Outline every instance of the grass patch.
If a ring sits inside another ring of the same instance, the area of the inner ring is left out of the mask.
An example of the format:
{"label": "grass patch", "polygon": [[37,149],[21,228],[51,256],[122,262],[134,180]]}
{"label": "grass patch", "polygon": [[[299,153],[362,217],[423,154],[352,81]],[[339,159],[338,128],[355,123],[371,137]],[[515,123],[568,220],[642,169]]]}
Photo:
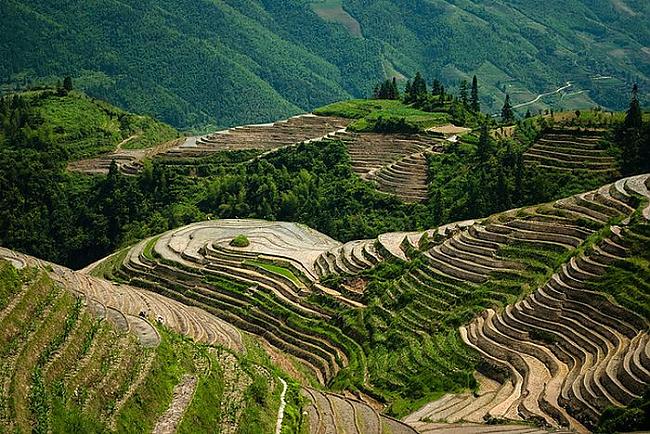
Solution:
{"label": "grass patch", "polygon": [[449,114],[442,112],[426,112],[412,107],[396,100],[350,100],[331,104],[315,110],[315,114],[327,116],[338,116],[356,120],[347,127],[352,131],[362,132],[375,131],[378,124],[393,121],[398,122],[403,119],[406,125],[411,126],[417,130],[422,131],[431,127],[443,125],[450,122]]}
{"label": "grass patch", "polygon": [[125,281],[114,274],[114,270],[119,270],[120,266],[123,262],[129,252],[129,248],[126,248],[119,251],[102,261],[95,267],[91,270],[90,275],[95,277],[107,279],[122,283],[126,283]]}
{"label": "grass patch", "polygon": [[9,302],[13,296],[19,292],[22,285],[22,280],[17,269],[12,264],[7,261],[0,259],[0,310],[2,310]]}
{"label": "grass patch", "polygon": [[200,377],[192,402],[186,411],[182,421],[178,428],[178,433],[183,433],[210,432],[216,428],[222,419],[222,399],[224,391],[223,373],[222,369],[214,355],[209,352],[205,347],[199,349],[199,355],[209,361],[211,368],[208,375]]}
{"label": "grass patch", "polygon": [[302,282],[298,278],[292,271],[288,269],[274,264],[264,262],[249,260],[247,260],[243,263],[258,267],[273,273],[281,275],[287,278],[297,285],[303,286]]}
{"label": "grass patch", "polygon": [[66,94],[60,94],[54,90],[44,90],[22,93],[33,111],[33,115],[40,121],[42,133],[51,135],[53,139],[64,146],[71,160],[87,158],[114,150],[118,144],[128,138],[134,137],[122,146],[127,149],[145,148],[177,138],[179,134],[175,129],[150,117],[131,114],[103,101],[88,96],[81,92],[73,91]]}
{"label": "grass patch", "polygon": [[160,236],[157,236],[152,238],[148,240],[143,250],[143,255],[148,259],[152,261],[156,260],[153,250],[157,241],[159,240]]}
{"label": "grass patch", "polygon": [[143,383],[124,406],[119,414],[116,425],[119,432],[151,432],[159,415],[165,411],[171,402],[174,386],[178,384],[185,373],[194,373],[193,357],[194,353],[189,339],[169,331],[163,327],[158,328],[161,338],[161,344],[154,350],[149,350],[156,352],[152,368]]}

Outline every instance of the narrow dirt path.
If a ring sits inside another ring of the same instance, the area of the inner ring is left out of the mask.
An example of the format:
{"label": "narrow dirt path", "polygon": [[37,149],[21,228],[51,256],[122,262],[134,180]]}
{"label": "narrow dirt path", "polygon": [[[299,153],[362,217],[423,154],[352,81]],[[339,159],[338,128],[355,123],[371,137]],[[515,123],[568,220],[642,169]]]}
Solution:
{"label": "narrow dirt path", "polygon": [[154,434],[172,434],[176,432],[178,426],[181,421],[185,411],[191,402],[196,389],[198,380],[196,376],[186,375],[182,378],[180,383],[175,386],[173,393],[173,398],[168,409],[158,420],[152,432]]}
{"label": "narrow dirt path", "polygon": [[515,105],[511,108],[516,109],[533,104],[537,102],[541,99],[547,96],[549,96],[560,92],[573,86],[573,84],[569,81],[563,86],[559,88],[554,91],[549,92],[540,94],[535,98],[533,100]]}
{"label": "narrow dirt path", "polygon": [[276,426],[275,434],[280,434],[282,429],[282,424],[284,415],[284,411],[286,406],[286,400],[287,384],[284,379],[278,377],[279,381],[283,384],[283,390],[280,396],[280,405],[278,410],[278,414]]}
{"label": "narrow dirt path", "polygon": [[118,144],[116,147],[115,152],[118,152],[122,150],[122,146],[131,141],[135,139],[140,136],[137,134],[135,134],[125,139],[119,143]]}

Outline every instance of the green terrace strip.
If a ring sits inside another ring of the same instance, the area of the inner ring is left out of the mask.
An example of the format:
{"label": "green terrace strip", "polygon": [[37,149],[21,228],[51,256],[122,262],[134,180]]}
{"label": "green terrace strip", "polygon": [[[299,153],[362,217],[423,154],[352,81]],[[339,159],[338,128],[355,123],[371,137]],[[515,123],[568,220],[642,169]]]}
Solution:
{"label": "green terrace strip", "polygon": [[426,112],[410,106],[396,100],[352,100],[331,104],[315,110],[315,114],[326,116],[339,116],[356,120],[348,126],[349,130],[358,132],[371,131],[380,131],[382,121],[397,120],[403,119],[406,123],[402,128],[414,127],[413,131],[407,129],[403,132],[412,132],[423,131],[429,128],[449,123],[450,119],[448,113],[438,112]]}
{"label": "green terrace strip", "polygon": [[153,251],[153,247],[159,238],[160,237],[155,237],[150,240],[147,243],[143,251],[144,256],[148,259],[153,260],[155,259]]}
{"label": "green terrace strip", "polygon": [[590,283],[591,289],[611,295],[617,303],[631,310],[640,314],[646,318],[650,318],[650,258],[648,254],[647,246],[650,241],[650,227],[647,223],[639,222],[626,228],[623,237],[629,244],[630,256],[614,264],[598,279]]}
{"label": "green terrace strip", "polygon": [[250,260],[247,260],[242,263],[244,264],[262,268],[273,273],[276,273],[286,277],[297,285],[302,285],[301,280],[290,270],[281,266],[270,263]]}
{"label": "green terrace strip", "polygon": [[4,260],[0,260],[0,309],[3,309],[12,300],[14,296],[20,289],[22,285],[22,281],[21,276],[17,269],[10,263]]}
{"label": "green terrace strip", "polygon": [[118,276],[111,274],[115,269],[115,264],[118,264],[122,262],[128,253],[128,248],[125,248],[111,255],[99,264],[94,268],[92,270],[91,275],[99,278],[103,278],[117,282],[123,282]]}

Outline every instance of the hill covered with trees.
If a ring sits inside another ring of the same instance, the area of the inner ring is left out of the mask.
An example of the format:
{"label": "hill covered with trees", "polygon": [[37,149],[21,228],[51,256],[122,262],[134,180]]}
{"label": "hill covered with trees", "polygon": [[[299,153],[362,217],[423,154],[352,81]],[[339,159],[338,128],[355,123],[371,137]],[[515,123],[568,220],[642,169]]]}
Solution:
{"label": "hill covered with trees", "polygon": [[470,81],[475,73],[480,79],[483,108],[496,113],[508,92],[515,107],[572,81],[572,86],[526,107],[536,111],[547,103],[565,107],[601,105],[622,110],[626,102],[619,91],[637,81],[643,89],[650,89],[650,35],[643,20],[650,14],[648,3],[641,0],[594,2],[576,0],[548,6],[542,11],[533,0],[490,4],[457,1],[383,0],[370,3],[360,0],[204,1],[109,1],[97,3],[11,0],[0,5],[0,25],[4,29],[0,49],[0,78],[7,89],[70,75],[81,89],[131,111],[152,115],[181,129],[217,125],[221,126],[273,120],[346,98],[370,96],[372,89],[369,78],[396,78],[411,77],[419,70],[429,82],[437,76],[447,88],[456,90],[462,80]]}

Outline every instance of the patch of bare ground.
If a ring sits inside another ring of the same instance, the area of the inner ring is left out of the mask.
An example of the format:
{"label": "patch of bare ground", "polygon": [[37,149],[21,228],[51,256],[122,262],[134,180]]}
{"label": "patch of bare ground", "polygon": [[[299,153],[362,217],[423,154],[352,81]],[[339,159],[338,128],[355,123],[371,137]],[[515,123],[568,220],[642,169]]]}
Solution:
{"label": "patch of bare ground", "polygon": [[120,171],[126,174],[135,174],[142,168],[142,162],[146,159],[150,159],[171,149],[183,143],[186,139],[177,139],[157,145],[147,149],[122,149],[123,145],[136,138],[138,136],[133,136],[119,144],[114,152],[93,158],[70,162],[66,168],[70,171],[91,174],[107,174],[111,165],[112,161],[115,161]]}
{"label": "patch of bare ground", "polygon": [[427,131],[435,133],[442,134],[446,136],[458,135],[462,135],[471,132],[471,128],[462,127],[451,124],[439,126],[429,128]]}
{"label": "patch of bare ground", "polygon": [[197,386],[198,380],[197,376],[191,375],[184,375],[179,383],[174,388],[172,401],[170,405],[163,415],[158,420],[153,430],[153,434],[171,434],[175,433],[177,428],[180,423],[185,412],[191,402]]}
{"label": "patch of bare ground", "polygon": [[251,150],[270,151],[304,142],[321,140],[345,129],[351,120],[337,117],[317,116],[310,114],[306,114],[292,117],[288,119],[266,124],[240,126],[198,137],[191,137],[166,152],[163,156],[168,159],[181,158],[201,158],[222,151]]}

